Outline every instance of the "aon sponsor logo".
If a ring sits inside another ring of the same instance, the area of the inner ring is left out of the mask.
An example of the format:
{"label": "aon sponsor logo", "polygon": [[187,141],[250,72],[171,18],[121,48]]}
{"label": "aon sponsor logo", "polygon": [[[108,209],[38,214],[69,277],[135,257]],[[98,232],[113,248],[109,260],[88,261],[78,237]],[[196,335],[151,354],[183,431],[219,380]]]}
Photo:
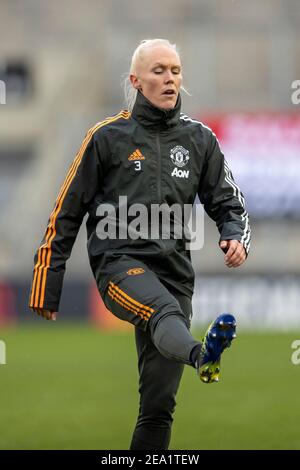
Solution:
{"label": "aon sponsor logo", "polygon": [[175,167],[171,175],[171,176],[175,176],[181,178],[188,178],[189,176],[189,170],[183,170],[179,169],[176,167]]}

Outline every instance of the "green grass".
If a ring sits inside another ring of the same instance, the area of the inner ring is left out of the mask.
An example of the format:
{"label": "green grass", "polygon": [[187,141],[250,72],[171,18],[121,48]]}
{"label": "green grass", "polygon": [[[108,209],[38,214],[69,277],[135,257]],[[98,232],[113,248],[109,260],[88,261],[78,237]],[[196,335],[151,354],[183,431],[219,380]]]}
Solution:
{"label": "green grass", "polygon": [[[0,365],[0,449],[128,449],[132,431],[134,427],[138,408],[136,352],[132,333],[107,333],[82,325],[73,326],[46,323],[35,328],[24,327],[0,332],[0,339],[5,340],[7,351],[7,365]],[[202,384],[192,368],[186,367],[178,395],[170,449],[300,449],[300,367],[291,364],[291,341],[300,338],[300,332],[282,334],[240,333],[232,348],[223,354],[220,384]]]}

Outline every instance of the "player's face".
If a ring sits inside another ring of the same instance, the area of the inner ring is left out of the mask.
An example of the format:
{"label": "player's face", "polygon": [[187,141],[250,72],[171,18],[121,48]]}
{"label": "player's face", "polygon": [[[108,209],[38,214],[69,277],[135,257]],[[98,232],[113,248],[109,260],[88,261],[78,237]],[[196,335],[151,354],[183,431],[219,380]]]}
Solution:
{"label": "player's face", "polygon": [[147,48],[144,52],[143,57],[136,66],[136,75],[130,75],[130,79],[133,86],[141,91],[146,98],[155,106],[164,109],[171,109],[175,106],[182,81],[181,63],[178,55],[174,49],[164,45],[157,45]]}

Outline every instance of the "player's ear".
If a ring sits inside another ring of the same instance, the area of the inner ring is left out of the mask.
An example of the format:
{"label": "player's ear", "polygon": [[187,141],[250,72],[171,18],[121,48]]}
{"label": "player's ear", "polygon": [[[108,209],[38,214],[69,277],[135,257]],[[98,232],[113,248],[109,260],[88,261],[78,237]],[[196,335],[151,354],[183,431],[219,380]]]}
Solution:
{"label": "player's ear", "polygon": [[138,90],[142,90],[142,85],[141,87],[140,79],[135,75],[134,74],[130,74],[129,79],[130,77],[130,81],[133,87]]}

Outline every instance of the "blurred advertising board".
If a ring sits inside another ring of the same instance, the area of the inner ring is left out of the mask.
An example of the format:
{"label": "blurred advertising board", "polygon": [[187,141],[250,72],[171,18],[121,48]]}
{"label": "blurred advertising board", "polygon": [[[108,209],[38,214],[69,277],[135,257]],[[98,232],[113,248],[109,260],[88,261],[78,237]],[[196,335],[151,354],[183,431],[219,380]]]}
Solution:
{"label": "blurred advertising board", "polygon": [[230,114],[201,118],[201,120],[215,132],[219,140],[221,148],[232,171],[236,182],[241,188],[246,200],[246,206],[251,215],[258,218],[273,217],[289,217],[300,218],[300,115],[295,113],[268,113],[262,114],[248,113],[246,114]]}
{"label": "blurred advertising board", "polygon": [[236,316],[239,328],[258,330],[272,329],[277,330],[300,330],[299,306],[300,302],[300,277],[295,275],[241,275],[227,276],[223,275],[197,276],[195,293],[193,297],[193,313],[192,325],[196,327],[208,324],[221,312],[231,312]]}

